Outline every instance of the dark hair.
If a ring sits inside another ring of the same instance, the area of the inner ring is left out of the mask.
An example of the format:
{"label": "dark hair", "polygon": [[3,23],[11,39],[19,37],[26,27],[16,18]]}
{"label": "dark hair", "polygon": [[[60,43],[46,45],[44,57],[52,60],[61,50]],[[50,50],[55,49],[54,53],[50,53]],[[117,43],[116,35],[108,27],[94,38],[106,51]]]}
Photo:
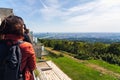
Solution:
{"label": "dark hair", "polygon": [[24,33],[27,34],[29,33],[29,29],[27,28],[25,24],[24,25]]}
{"label": "dark hair", "polygon": [[10,15],[12,16],[9,16],[2,21],[0,28],[0,34],[9,34],[22,35],[24,34],[23,31],[24,26],[23,28],[24,23],[23,19],[20,17],[14,15]]}

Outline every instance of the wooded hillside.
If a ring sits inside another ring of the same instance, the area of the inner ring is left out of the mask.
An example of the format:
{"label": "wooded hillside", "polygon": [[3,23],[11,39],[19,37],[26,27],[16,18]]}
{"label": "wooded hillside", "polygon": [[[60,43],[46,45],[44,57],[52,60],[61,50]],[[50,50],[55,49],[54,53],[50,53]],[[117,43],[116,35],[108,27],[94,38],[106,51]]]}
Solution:
{"label": "wooded hillside", "polygon": [[107,44],[99,42],[95,43],[82,42],[78,41],[61,40],[47,39],[40,39],[37,41],[39,41],[45,45],[45,46],[50,47],[51,47],[56,50],[60,50],[65,51],[71,53],[70,55],[71,55],[76,58],[85,60],[92,59],[100,59],[110,63],[120,65],[120,43],[117,43]]}

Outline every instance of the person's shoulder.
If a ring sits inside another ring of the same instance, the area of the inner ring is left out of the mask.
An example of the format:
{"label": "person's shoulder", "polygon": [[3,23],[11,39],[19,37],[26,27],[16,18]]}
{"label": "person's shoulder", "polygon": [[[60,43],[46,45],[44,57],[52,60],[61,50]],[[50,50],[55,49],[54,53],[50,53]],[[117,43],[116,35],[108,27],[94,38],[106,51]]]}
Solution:
{"label": "person's shoulder", "polygon": [[23,41],[21,45],[20,43],[20,47],[32,47],[32,44],[28,42],[24,41]]}
{"label": "person's shoulder", "polygon": [[31,43],[24,41],[21,45],[20,43],[20,48],[23,53],[26,53],[27,57],[29,55],[31,55],[35,54],[33,45]]}

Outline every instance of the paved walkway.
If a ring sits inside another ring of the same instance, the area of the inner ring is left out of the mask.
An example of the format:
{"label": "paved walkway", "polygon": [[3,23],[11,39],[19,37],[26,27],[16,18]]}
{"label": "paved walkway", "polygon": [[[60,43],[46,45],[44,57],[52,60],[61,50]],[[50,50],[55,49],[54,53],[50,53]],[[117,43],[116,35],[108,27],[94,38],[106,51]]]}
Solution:
{"label": "paved walkway", "polygon": [[62,71],[51,61],[47,61],[45,62],[41,62],[37,64],[37,67],[40,73],[40,80],[73,80],[71,79]]}

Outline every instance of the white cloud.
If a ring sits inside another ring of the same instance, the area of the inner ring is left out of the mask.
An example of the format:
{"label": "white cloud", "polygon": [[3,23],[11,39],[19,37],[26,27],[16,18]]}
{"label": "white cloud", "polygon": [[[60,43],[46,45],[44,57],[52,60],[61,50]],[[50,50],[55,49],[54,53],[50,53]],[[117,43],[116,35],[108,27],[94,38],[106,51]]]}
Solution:
{"label": "white cloud", "polygon": [[109,7],[113,6],[120,5],[120,0],[100,0],[98,1],[104,5],[108,6]]}
{"label": "white cloud", "polygon": [[43,6],[43,7],[47,9],[48,8],[46,4],[41,0],[39,0]]}
{"label": "white cloud", "polygon": [[[51,31],[57,31],[56,28],[61,31],[65,31],[78,32],[93,32],[91,31],[100,32],[118,32],[120,31],[119,25],[120,26],[119,22],[120,20],[120,0],[95,0],[95,1],[83,4],[75,5],[72,7],[67,9],[62,7],[62,4],[59,3],[59,0],[40,0],[43,6],[41,10],[40,8],[40,11],[44,19],[47,21],[57,20],[58,18],[62,20],[63,24],[57,24],[59,25],[63,26],[62,27],[58,29],[58,26],[53,25],[51,24],[50,26],[53,26],[49,29],[51,29]],[[46,29],[46,27],[40,29],[43,31],[47,30]],[[37,13],[37,12],[38,11],[34,12]],[[49,25],[45,25],[48,26],[49,26]]]}
{"label": "white cloud", "polygon": [[87,9],[88,10],[92,9],[93,7],[92,6],[96,7],[95,6],[97,5],[96,2],[91,2],[89,3],[84,4],[80,4],[77,6],[73,6],[72,8],[68,9],[68,11],[73,12],[78,12],[76,11],[81,12],[82,9],[82,11]]}
{"label": "white cloud", "polygon": [[37,2],[39,1],[37,0],[27,0],[25,1],[29,4],[27,5],[33,5]]}
{"label": "white cloud", "polygon": [[[44,20],[48,21],[55,21],[59,19],[62,24],[61,26],[64,26],[64,31],[67,30],[72,32],[72,30],[75,31],[79,32],[82,31],[116,31],[120,31],[120,27],[119,29],[120,23],[119,25],[120,17],[120,0],[96,0],[86,3],[74,5],[71,7],[63,7],[64,4],[65,6],[64,2],[60,3],[59,1],[61,0],[26,0],[24,1],[28,3],[28,5],[24,4],[22,6],[18,6],[18,5],[14,3],[18,1],[16,1],[8,0],[15,9],[16,13],[19,12],[21,14],[29,14],[26,16],[32,16],[32,17],[36,15],[36,14],[42,16],[41,19],[44,18]],[[68,0],[69,1],[65,1],[65,3],[73,3]],[[53,24],[50,25],[57,28],[59,28]],[[34,26],[34,25],[36,26],[39,23],[36,23],[32,25]],[[63,27],[58,30],[61,30],[61,32]],[[42,8],[40,5],[44,6]],[[43,29],[46,30],[46,27]],[[33,7],[36,6],[37,3],[37,7]],[[40,4],[39,6],[38,5],[39,4]],[[44,24],[43,22],[42,24]],[[48,24],[47,26],[49,26]],[[55,29],[54,31],[56,31]]]}
{"label": "white cloud", "polygon": [[47,6],[45,7],[40,10],[44,19],[48,21],[53,20],[55,19],[53,18],[59,18],[61,16],[62,12],[60,9],[61,9],[61,4],[57,1],[59,0],[47,0],[41,3],[43,3],[43,6]]}
{"label": "white cloud", "polygon": [[[81,14],[75,16],[69,17],[67,20],[66,18],[66,22],[70,24],[74,24],[77,28],[78,27],[80,28],[78,29],[79,31],[82,27],[84,31],[102,31],[100,32],[109,31],[120,31],[120,27],[119,29],[120,23],[120,0],[96,0],[96,2],[92,3],[92,6],[90,2],[90,4],[87,4],[83,6],[77,6],[70,9],[70,10],[74,12],[79,12],[77,13],[81,12],[78,10],[84,9],[83,12],[84,14],[81,15]],[[93,10],[89,11],[90,7]],[[84,12],[85,10],[89,12]]]}
{"label": "white cloud", "polygon": [[46,5],[49,5],[47,6],[53,8],[57,8],[61,7],[59,1],[60,0],[46,0],[45,3],[46,1]]}

